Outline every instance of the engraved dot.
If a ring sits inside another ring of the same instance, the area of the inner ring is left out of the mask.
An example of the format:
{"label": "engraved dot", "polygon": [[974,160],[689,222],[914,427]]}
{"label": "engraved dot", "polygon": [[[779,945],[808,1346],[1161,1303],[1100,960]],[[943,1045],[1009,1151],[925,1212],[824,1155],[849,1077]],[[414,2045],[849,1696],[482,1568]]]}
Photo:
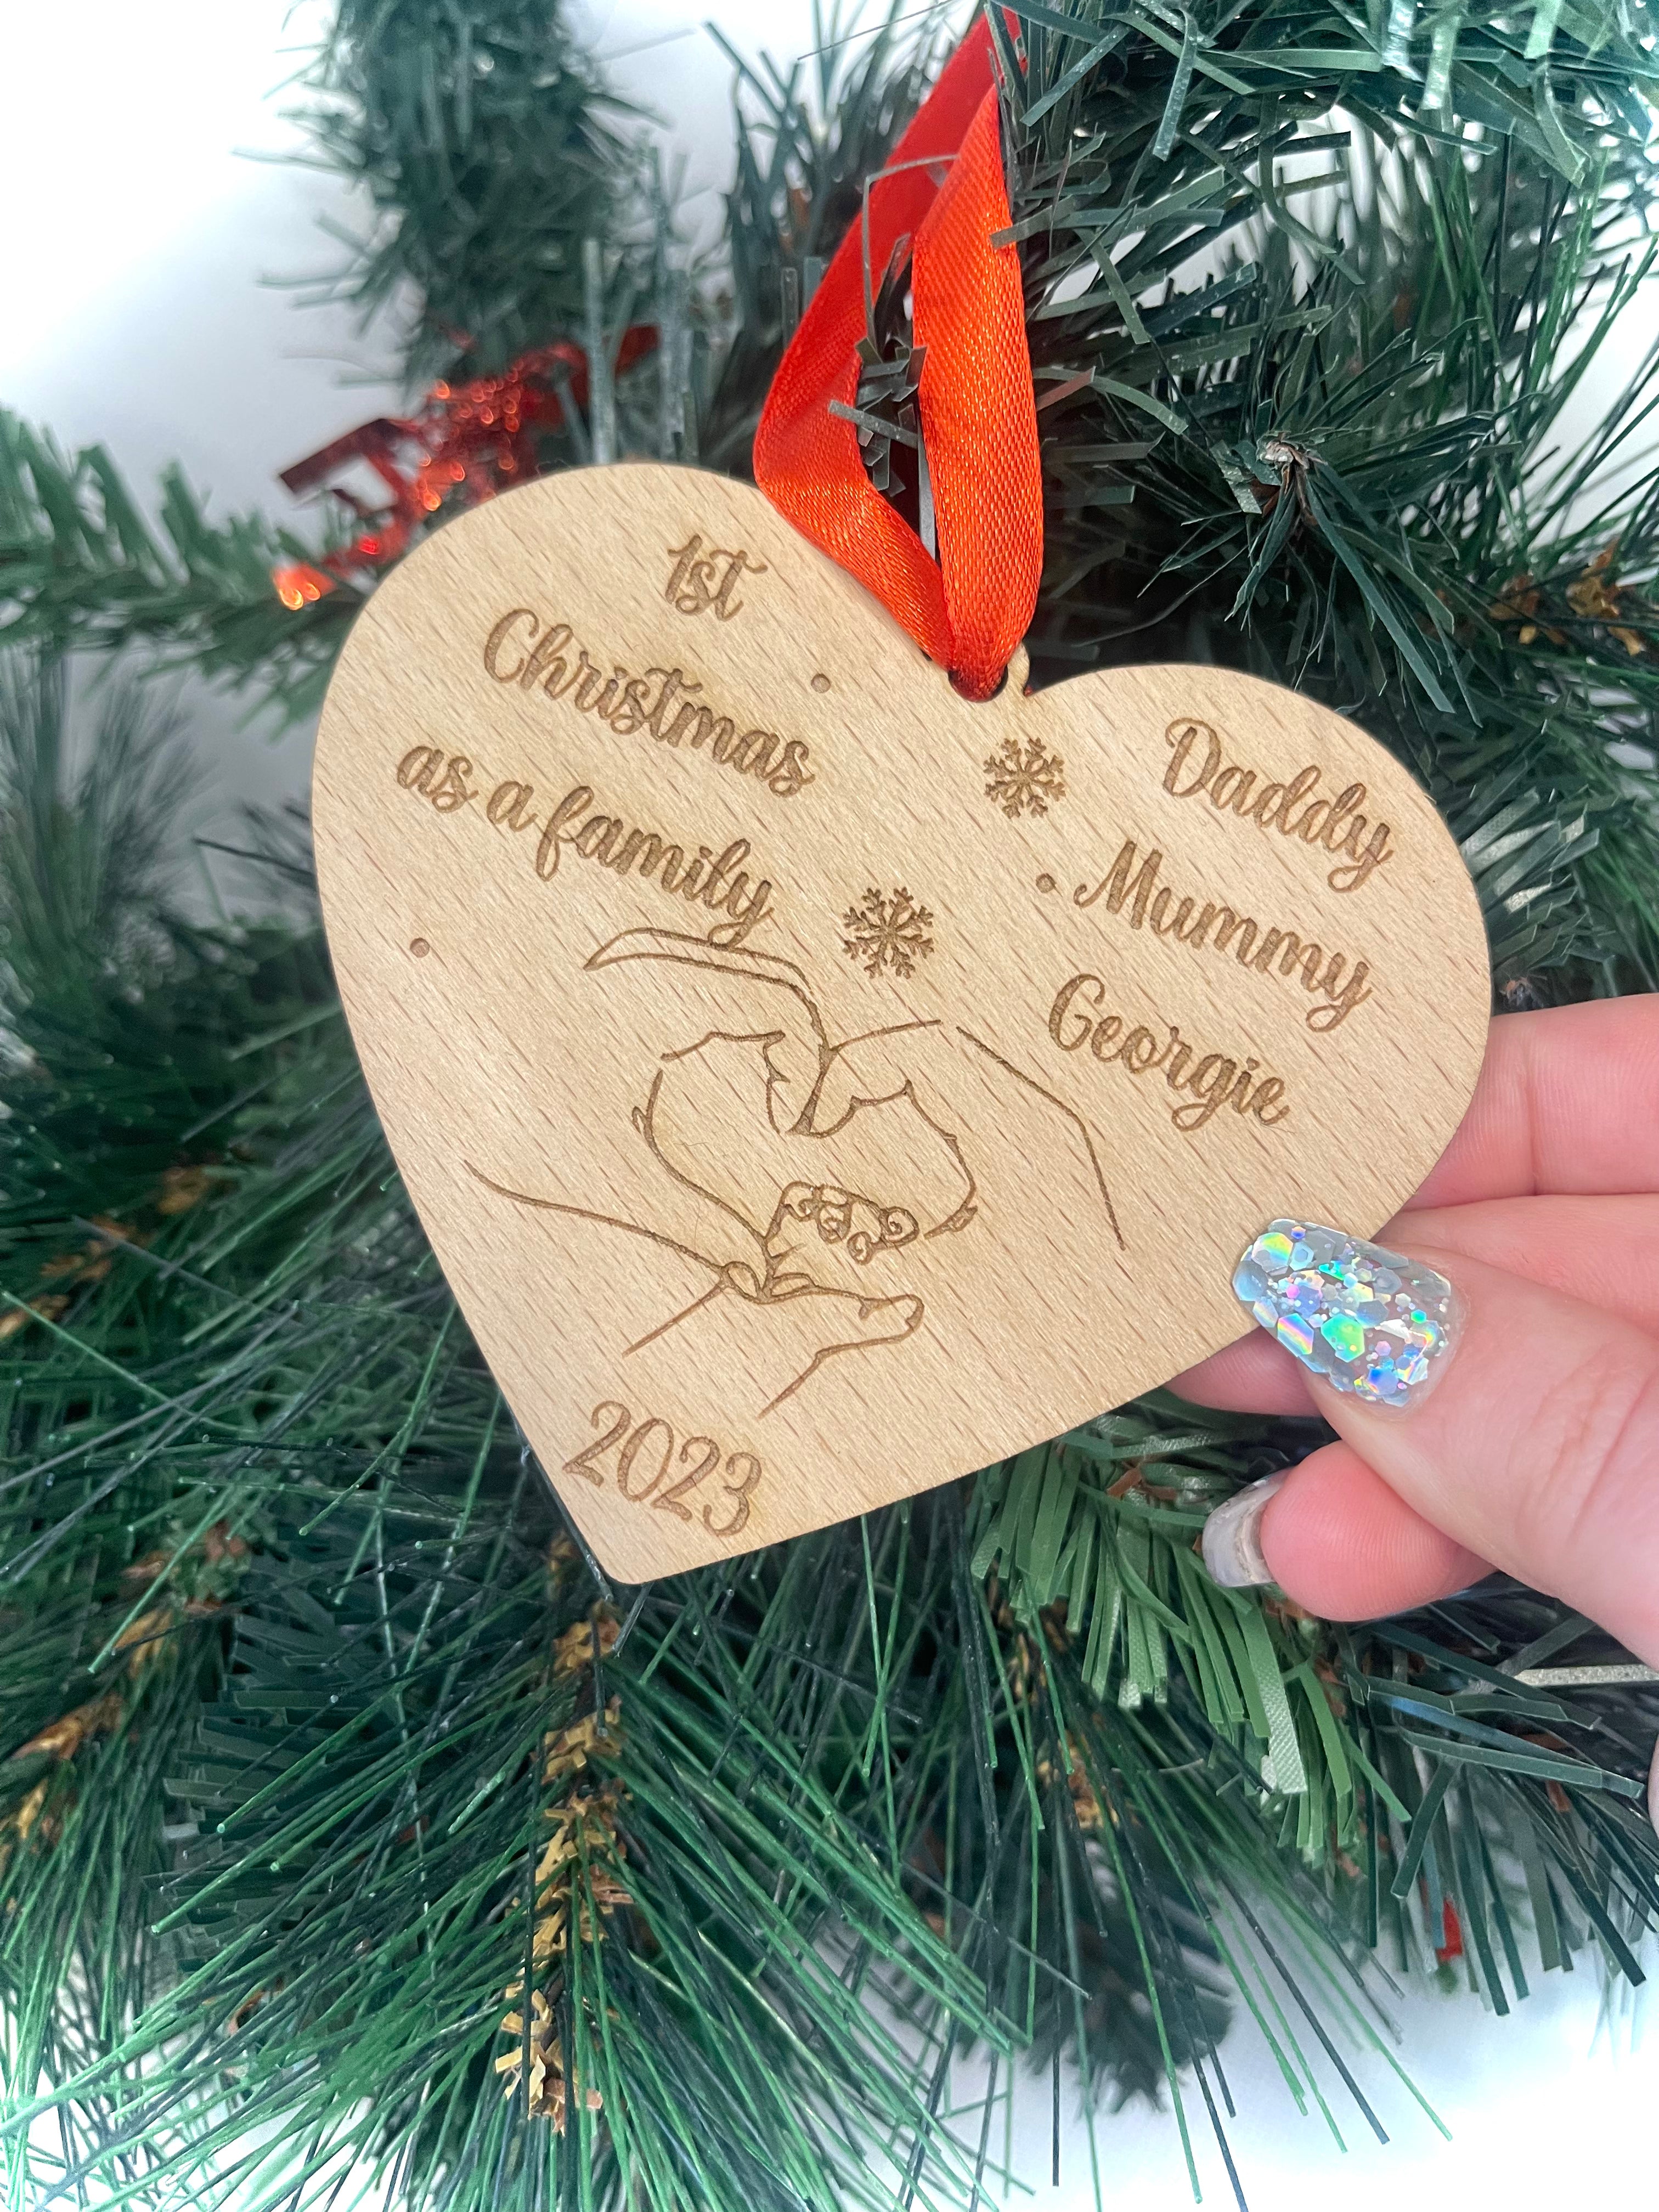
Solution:
{"label": "engraved dot", "polygon": [[829,691],[831,687],[830,678],[823,672],[814,673],[811,678],[811,687],[815,692],[822,694]]}
{"label": "engraved dot", "polygon": [[417,936],[411,940],[409,949],[412,955],[417,957],[424,957],[431,951],[430,942],[423,937]]}
{"label": "engraved dot", "polygon": [[1040,892],[1053,893],[1057,888],[1055,878],[1045,872],[1038,876],[1036,880],[1036,887]]}

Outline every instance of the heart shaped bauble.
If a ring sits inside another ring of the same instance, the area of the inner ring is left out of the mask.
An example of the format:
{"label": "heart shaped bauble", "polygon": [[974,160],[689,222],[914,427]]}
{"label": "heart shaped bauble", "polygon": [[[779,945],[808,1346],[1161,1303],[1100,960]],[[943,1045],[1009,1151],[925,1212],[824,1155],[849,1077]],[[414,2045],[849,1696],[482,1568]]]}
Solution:
{"label": "heart shaped bauble", "polygon": [[378,590],[345,647],[319,734],[313,811],[324,908],[343,997],[378,1109],[428,1235],[513,1410],[601,1563],[625,1580],[686,1568],[872,1509],[1035,1443],[1165,1378],[1241,1334],[1231,1268],[1262,1224],[1288,1214],[1370,1233],[1412,1193],[1455,1130],[1480,1070],[1489,1003],[1484,933],[1474,893],[1445,826],[1404,769],[1340,716],[1256,678],[1206,665],[1120,669],[970,705],[866,595],[744,485],[679,467],[629,465],[552,476],[462,516],[423,544]]}

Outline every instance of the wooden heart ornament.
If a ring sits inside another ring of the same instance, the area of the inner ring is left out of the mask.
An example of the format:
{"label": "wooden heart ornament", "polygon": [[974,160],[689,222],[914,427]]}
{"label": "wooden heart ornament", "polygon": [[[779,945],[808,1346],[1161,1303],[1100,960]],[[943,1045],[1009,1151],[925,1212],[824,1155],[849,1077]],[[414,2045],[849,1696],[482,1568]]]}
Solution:
{"label": "wooden heart ornament", "polygon": [[423,544],[379,589],[349,638],[318,738],[313,812],[323,902],[343,998],[377,1107],[427,1233],[515,1415],[602,1563],[630,1581],[695,1565],[872,1509],[1033,1444],[1165,1378],[1242,1333],[1231,1269],[1264,1222],[1301,1214],[1370,1234],[1413,1192],[1455,1129],[1480,1067],[1489,1005],[1485,930],[1449,834],[1408,774],[1346,720],[1282,689],[1212,666],[1097,672],[1028,697],[1018,669],[989,704],[964,702],[881,609],[746,486],[681,467],[628,465],[550,477],[462,516]]}

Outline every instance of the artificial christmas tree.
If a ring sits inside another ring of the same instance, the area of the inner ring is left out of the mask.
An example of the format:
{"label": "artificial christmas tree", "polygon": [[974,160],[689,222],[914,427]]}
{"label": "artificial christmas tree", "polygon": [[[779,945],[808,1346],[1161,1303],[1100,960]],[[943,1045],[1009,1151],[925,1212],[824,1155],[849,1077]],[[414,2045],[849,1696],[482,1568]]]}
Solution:
{"label": "artificial christmas tree", "polygon": [[[9,2125],[39,2183],[274,2203],[363,2160],[407,2203],[777,2205],[987,2201],[999,2188],[1000,2099],[1031,2057],[1085,2094],[1168,2091],[1225,2137],[1216,2045],[1230,2003],[1251,2012],[1300,2096],[1389,2081],[1367,1960],[1468,1979],[1499,2008],[1586,1950],[1629,1978],[1659,1903],[1659,1850],[1642,1807],[1659,1696],[1560,1603],[1497,1580],[1409,1619],[1346,1628],[1209,1582],[1192,1548],[1208,1506],[1310,1449],[1315,1428],[1147,1399],[968,1480],[774,1550],[638,1588],[611,1588],[579,1552],[463,1328],[389,1164],[310,920],[202,926],[168,896],[167,746],[118,690],[76,779],[58,672],[66,649],[139,643],[305,709],[378,573],[377,510],[319,534],[212,524],[177,483],[151,526],[109,465],[7,422],[0,436],[0,592],[15,652],[1,713],[5,1446],[0,1843]],[[1651,68],[1644,17],[1629,9],[1178,11],[1029,0],[996,15],[1003,148],[1042,435],[1045,562],[1029,646],[1038,679],[1140,659],[1214,661],[1297,685],[1389,744],[1449,819],[1482,895],[1502,1006],[1650,987],[1655,980],[1653,479],[1627,461],[1651,392],[1645,374],[1559,459],[1563,413],[1648,275]],[[526,466],[638,453],[739,471],[783,342],[931,69],[890,28],[805,99],[785,79],[741,139],[726,283],[695,280],[554,9],[483,1],[405,42],[383,15],[344,15],[325,69],[343,103],[325,143],[364,179],[422,295],[410,368],[456,392],[514,374],[541,407]],[[921,516],[902,260],[870,271],[867,371],[856,399],[872,483]],[[496,485],[490,462],[450,477],[400,544]],[[270,884],[304,878],[305,852],[269,836]],[[1566,1659],[1614,1669],[1566,1689],[1528,1679]],[[300,566],[327,582],[287,605],[270,574]]]}

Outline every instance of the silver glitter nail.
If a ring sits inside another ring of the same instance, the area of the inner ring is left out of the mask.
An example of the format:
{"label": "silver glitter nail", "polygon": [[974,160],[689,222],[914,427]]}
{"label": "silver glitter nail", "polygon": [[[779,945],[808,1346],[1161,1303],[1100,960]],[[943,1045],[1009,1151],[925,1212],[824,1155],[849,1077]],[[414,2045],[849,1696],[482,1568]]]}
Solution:
{"label": "silver glitter nail", "polygon": [[1243,1487],[1208,1515],[1201,1533],[1201,1551],[1205,1565],[1214,1583],[1229,1589],[1261,1587],[1273,1581],[1261,1548],[1259,1531],[1267,1505],[1288,1478],[1286,1470]]}
{"label": "silver glitter nail", "polygon": [[1453,1285],[1435,1270],[1342,1231],[1312,1223],[1276,1219],[1255,1240],[1235,1269],[1232,1288],[1260,1326],[1329,1386],[1368,1403],[1399,1407],[1419,1402],[1443,1365],[1454,1341],[1459,1319]]}

